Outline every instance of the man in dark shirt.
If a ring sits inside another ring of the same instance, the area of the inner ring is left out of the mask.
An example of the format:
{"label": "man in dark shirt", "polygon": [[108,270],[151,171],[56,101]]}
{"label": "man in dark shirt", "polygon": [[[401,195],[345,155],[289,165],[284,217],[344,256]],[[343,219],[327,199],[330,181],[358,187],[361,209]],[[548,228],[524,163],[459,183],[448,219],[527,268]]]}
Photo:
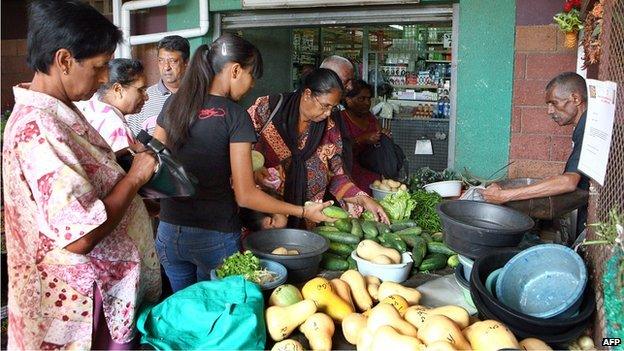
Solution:
{"label": "man in dark shirt", "polygon": [[[562,194],[574,191],[577,187],[585,190],[589,189],[589,178],[578,171],[578,166],[583,140],[585,126],[587,106],[587,91],[585,79],[574,72],[565,72],[552,79],[546,86],[546,101],[549,116],[558,124],[562,126],[573,124],[575,128],[572,138],[573,150],[569,157],[563,174],[549,177],[535,184],[523,187],[503,190],[498,184],[493,184],[481,192],[487,202],[501,204],[511,201],[531,199]],[[587,216],[587,205],[579,208],[577,223],[577,235],[584,229]]]}

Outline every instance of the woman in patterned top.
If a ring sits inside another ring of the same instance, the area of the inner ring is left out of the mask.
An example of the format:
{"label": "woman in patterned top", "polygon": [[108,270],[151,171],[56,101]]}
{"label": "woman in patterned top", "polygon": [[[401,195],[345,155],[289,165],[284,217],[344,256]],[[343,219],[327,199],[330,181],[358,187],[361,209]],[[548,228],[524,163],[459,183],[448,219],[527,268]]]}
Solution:
{"label": "woman in patterned top", "polygon": [[8,349],[136,349],[134,316],[142,301],[156,301],[160,294],[160,273],[149,215],[136,191],[152,177],[156,165],[156,158],[146,152],[137,153],[127,174],[116,162],[115,155],[107,143],[87,121],[71,101],[88,100],[107,79],[109,61],[116,46],[122,39],[122,32],[93,8],[78,0],[35,0],[30,7],[27,62],[35,72],[32,83],[14,86],[15,106],[5,129],[3,151],[3,180],[9,277],[8,306]]}
{"label": "woman in patterned top", "polygon": [[139,112],[148,98],[146,91],[147,81],[143,66],[140,61],[120,58],[111,60],[109,66],[108,82],[102,85],[89,101],[82,101],[75,103],[88,121],[100,134],[117,154],[124,153],[127,148],[136,144],[135,138],[124,116]]}
{"label": "woman in patterned top", "polygon": [[[265,156],[265,164],[281,181],[275,182],[265,177],[271,172],[257,172],[256,177],[257,181],[266,186],[278,184],[277,189],[287,202],[301,204],[309,200],[318,201],[323,199],[328,191],[338,200],[351,205],[355,205],[354,210],[366,209],[371,211],[377,219],[387,223],[388,219],[382,207],[363,191],[357,187],[343,169],[341,154],[342,144],[340,133],[333,121],[327,118],[340,102],[343,91],[342,83],[336,73],[328,69],[320,68],[305,76],[301,89],[294,92],[282,94],[283,100],[279,104],[279,96],[262,96],[247,110],[252,118],[256,131],[260,133],[255,149]],[[295,218],[290,218],[288,227],[299,227],[303,225]],[[277,108],[277,112],[270,121],[271,112]]]}

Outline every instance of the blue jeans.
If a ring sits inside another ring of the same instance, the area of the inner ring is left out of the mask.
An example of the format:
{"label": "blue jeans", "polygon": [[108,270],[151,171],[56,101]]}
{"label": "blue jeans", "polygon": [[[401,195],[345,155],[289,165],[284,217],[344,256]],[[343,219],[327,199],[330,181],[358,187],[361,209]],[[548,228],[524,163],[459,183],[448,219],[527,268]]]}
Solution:
{"label": "blue jeans", "polygon": [[222,263],[223,259],[241,250],[241,232],[231,233],[226,233],[199,228],[175,225],[161,221],[158,227],[156,245],[157,252],[161,263],[170,281],[173,292],[183,289],[199,281],[210,280],[210,270],[215,268]]}

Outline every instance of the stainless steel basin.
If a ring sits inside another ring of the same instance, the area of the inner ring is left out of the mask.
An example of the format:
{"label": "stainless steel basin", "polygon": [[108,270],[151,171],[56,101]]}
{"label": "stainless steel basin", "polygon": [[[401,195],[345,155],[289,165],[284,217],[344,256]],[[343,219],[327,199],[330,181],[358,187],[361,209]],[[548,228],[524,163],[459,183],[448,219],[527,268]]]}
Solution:
{"label": "stainless steel basin", "polygon": [[[589,192],[578,188],[574,191],[569,193],[553,196],[524,200],[508,202],[505,206],[511,207],[528,215],[533,218],[549,220],[555,219],[580,207],[587,204]],[[504,180],[498,183],[503,189],[510,189],[535,184],[542,179],[530,178],[515,178]]]}

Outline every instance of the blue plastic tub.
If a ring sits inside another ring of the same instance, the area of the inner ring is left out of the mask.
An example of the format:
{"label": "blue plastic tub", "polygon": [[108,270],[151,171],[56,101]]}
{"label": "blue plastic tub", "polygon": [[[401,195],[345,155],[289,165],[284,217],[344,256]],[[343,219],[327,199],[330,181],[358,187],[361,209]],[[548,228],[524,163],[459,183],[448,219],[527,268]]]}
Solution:
{"label": "blue plastic tub", "polygon": [[501,302],[508,306],[526,314],[540,318],[563,317],[572,315],[578,311],[587,282],[587,274],[586,267],[581,257],[571,249],[562,245],[550,244],[534,246],[519,253],[510,260],[502,269],[496,283],[496,295]]}
{"label": "blue plastic tub", "polygon": [[[285,267],[281,264],[277,262],[269,260],[264,259],[260,259],[260,266],[268,270],[277,274],[277,277],[274,281],[263,284],[260,285],[262,290],[271,290],[285,283],[287,279],[287,271]],[[212,269],[210,272],[210,276],[211,280],[219,280],[216,274],[216,270]]]}

